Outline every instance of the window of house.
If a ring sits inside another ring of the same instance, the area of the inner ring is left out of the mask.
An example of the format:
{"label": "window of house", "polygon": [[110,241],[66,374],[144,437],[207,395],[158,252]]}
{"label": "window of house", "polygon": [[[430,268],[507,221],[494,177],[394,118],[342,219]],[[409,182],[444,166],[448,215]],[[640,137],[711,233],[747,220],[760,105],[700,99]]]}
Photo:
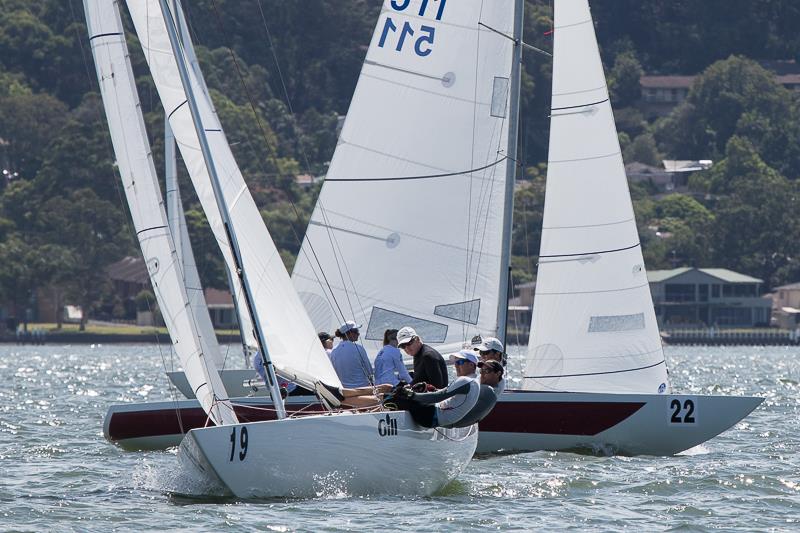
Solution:
{"label": "window of house", "polygon": [[691,284],[665,284],[665,301],[670,302],[691,302],[695,301],[695,286]]}
{"label": "window of house", "polygon": [[716,284],[712,285],[712,297],[715,298],[719,298],[720,296],[720,285]]}

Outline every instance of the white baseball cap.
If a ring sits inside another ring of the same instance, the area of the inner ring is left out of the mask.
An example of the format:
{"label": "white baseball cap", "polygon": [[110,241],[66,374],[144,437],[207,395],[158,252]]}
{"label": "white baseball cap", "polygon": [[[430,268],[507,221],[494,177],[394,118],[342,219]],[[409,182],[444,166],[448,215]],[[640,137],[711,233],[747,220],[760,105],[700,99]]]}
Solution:
{"label": "white baseball cap", "polygon": [[362,326],[357,324],[353,321],[347,321],[339,327],[339,331],[341,334],[345,334],[352,330],[360,329]]}
{"label": "white baseball cap", "polygon": [[502,353],[504,350],[503,344],[496,338],[491,337],[483,339],[482,343],[474,347],[474,350],[481,351],[488,351],[493,350]]}
{"label": "white baseball cap", "polygon": [[416,331],[411,327],[404,327],[399,330],[397,334],[398,347],[411,341],[413,337],[418,337]]}
{"label": "white baseball cap", "polygon": [[461,359],[466,360],[474,364],[478,365],[478,359],[474,352],[475,351],[467,350],[466,349],[450,355],[449,358],[451,362],[455,363],[456,360]]}

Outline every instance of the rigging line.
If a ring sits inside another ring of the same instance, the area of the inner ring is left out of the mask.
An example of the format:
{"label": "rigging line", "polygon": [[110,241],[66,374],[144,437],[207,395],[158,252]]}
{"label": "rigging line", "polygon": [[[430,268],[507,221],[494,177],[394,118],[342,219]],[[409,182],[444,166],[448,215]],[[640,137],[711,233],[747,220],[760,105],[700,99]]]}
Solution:
{"label": "rigging line", "polygon": [[665,359],[660,360],[662,361],[653,364],[641,367],[611,371],[584,373],[573,374],[553,375],[531,376],[523,376],[523,379],[548,379],[561,378],[576,377],[593,376],[614,374],[638,371],[653,368],[663,364],[666,365]]}
{"label": "rigging line", "polygon": [[583,256],[596,255],[619,252],[628,250],[633,249],[641,245],[639,243],[634,244],[634,245],[622,248],[616,249],[580,253],[566,254],[544,255],[539,256],[540,259],[545,258],[573,257]]}
{"label": "rigging line", "polygon": [[[257,4],[260,14],[263,26],[269,42],[271,54],[277,70],[286,102],[292,121],[293,129],[297,130],[297,121],[279,61],[277,57],[273,40],[263,11],[261,0],[257,0]],[[342,317],[344,316],[340,305],[332,291],[328,280],[318,256],[309,236],[306,231],[305,239],[313,257],[313,261],[319,269],[320,273],[337,309]],[[300,135],[297,135],[298,145],[307,170],[311,174],[311,167],[304,144]],[[311,261],[304,249],[303,242],[296,233],[294,226],[290,224],[297,240],[301,242],[298,254],[302,253]],[[313,271],[319,285],[323,286],[322,280],[320,280],[315,268],[310,268]],[[324,210],[320,189],[318,204],[322,212]],[[290,199],[296,216],[299,221],[299,215],[293,201]],[[334,256],[336,252],[334,248]]]}
{"label": "rigging line", "polygon": [[[484,166],[461,171],[446,173],[426,175],[392,177],[372,178],[326,178],[324,182],[373,182],[392,181],[419,180],[441,178],[466,175],[488,169],[497,165],[510,158],[505,155],[497,160]],[[474,137],[473,144],[474,146]]]}
{"label": "rigging line", "polygon": [[[466,222],[465,227],[466,236],[465,244],[466,251],[464,261],[464,287],[462,300],[466,301],[468,299],[469,287],[469,277],[471,258],[470,248],[471,236],[471,222],[473,190],[473,180],[469,178],[468,195],[468,202]],[[477,115],[478,111],[477,107],[478,91],[478,68],[475,69],[473,88],[473,102],[471,141],[471,146],[475,147]],[[478,31],[475,50],[475,65],[479,65],[481,32]],[[483,13],[484,5],[484,1],[482,0],[478,16],[478,21],[480,21]],[[475,162],[473,150],[470,150],[470,166],[474,167]],[[462,337],[466,338],[466,325],[462,323]]]}

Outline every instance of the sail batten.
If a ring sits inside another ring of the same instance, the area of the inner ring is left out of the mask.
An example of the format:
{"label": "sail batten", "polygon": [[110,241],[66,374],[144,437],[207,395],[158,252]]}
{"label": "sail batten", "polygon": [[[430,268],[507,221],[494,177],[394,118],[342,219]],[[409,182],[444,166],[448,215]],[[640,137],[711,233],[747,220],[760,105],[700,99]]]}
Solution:
{"label": "sail batten", "polygon": [[[232,154],[221,125],[208,96],[198,70],[194,69],[188,73],[193,94],[206,96],[195,100],[204,128],[218,131],[208,137],[209,150],[221,182],[221,200],[226,205],[235,229],[241,255],[241,267],[246,271],[251,282],[251,300],[259,320],[271,360],[277,372],[284,376],[305,376],[303,384],[311,387],[316,379],[337,388],[341,384],[292,285],[281,258]],[[189,107],[182,104],[187,98],[180,76],[158,0],[128,1],[128,7],[164,108],[173,110],[169,120],[201,204],[230,269],[235,272],[236,268],[209,174]],[[181,61],[188,63],[186,56]]]}
{"label": "sail batten", "polygon": [[171,340],[189,382],[197,392],[197,399],[216,425],[238,422],[214,364],[216,340],[201,328],[202,321],[184,285],[184,274],[168,224],[150,147],[140,107],[117,4],[114,0],[84,0],[84,6],[101,93],[119,170],[134,226],[157,300],[169,332]]}
{"label": "sail batten", "polygon": [[668,377],[616,129],[587,0],[556,0],[554,7],[554,39],[551,125],[544,216],[527,364],[522,387],[531,390],[554,390],[575,392],[658,393],[669,389]]}
{"label": "sail batten", "polygon": [[[293,280],[318,330],[331,331],[350,318],[363,325],[369,348],[377,348],[385,329],[413,325],[427,343],[457,345],[476,334],[497,335],[499,286],[506,273],[501,265],[505,191],[507,179],[508,110],[511,106],[509,84],[496,81],[511,79],[513,40],[481,26],[485,25],[511,35],[514,23],[514,0],[491,1],[464,0],[452,6],[416,0],[401,3],[385,0],[343,128],[293,273]],[[402,27],[415,30],[413,36],[400,43]]]}

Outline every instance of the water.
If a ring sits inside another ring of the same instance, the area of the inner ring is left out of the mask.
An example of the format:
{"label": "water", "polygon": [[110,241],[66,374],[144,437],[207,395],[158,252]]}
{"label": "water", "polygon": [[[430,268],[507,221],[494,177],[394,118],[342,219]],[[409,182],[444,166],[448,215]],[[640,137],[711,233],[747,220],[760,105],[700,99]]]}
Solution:
{"label": "water", "polygon": [[[519,530],[576,528],[598,530],[797,530],[800,526],[800,349],[776,347],[667,348],[675,391],[701,394],[752,394],[767,397],[763,405],[736,427],[705,444],[676,457],[602,457],[543,452],[475,459],[459,479],[433,498],[360,498],[338,493],[335,488],[313,500],[250,502],[227,498],[178,496],[198,489],[196,483],[178,468],[175,452],[124,452],[103,440],[102,421],[109,403],[170,398],[163,372],[168,355],[158,346],[1,346],[0,359],[0,530],[29,531],[101,531],[138,529],[316,531],[394,529],[413,530]],[[521,367],[521,357],[512,357],[511,369]]]}

